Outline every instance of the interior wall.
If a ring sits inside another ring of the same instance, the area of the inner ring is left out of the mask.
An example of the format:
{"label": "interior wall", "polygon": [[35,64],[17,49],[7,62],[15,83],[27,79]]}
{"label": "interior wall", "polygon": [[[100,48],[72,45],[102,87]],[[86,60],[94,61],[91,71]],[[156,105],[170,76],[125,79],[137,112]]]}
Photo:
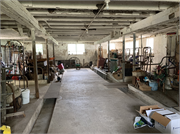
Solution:
{"label": "interior wall", "polygon": [[[103,48],[103,58],[108,58],[108,42],[105,42],[101,44],[101,45]],[[122,43],[120,42],[110,42],[115,44],[115,49],[122,50]],[[97,45],[96,49],[98,50],[98,48],[100,45]]]}
{"label": "interior wall", "polygon": [[[97,57],[97,49],[99,45],[85,44],[85,49],[86,53],[82,55],[68,55],[68,49],[67,44],[63,44],[58,45],[55,45],[55,54],[56,60],[67,60],[72,57],[78,57],[83,65],[83,58],[85,61],[85,63],[90,63],[88,62],[93,61],[93,64],[96,65]],[[166,54],[167,39],[167,35],[163,34],[159,34],[150,38],[154,38],[154,54],[153,63],[159,63],[161,60]],[[102,43],[101,45],[103,48],[103,56],[104,58],[108,58],[107,50],[108,48],[108,42],[104,42],[106,43]],[[32,51],[32,44],[30,43],[26,43],[25,45],[24,43],[25,49],[25,51]],[[49,44],[48,48],[49,50],[49,57],[53,57],[53,48],[52,44]],[[46,58],[46,45],[44,42],[43,47],[43,58]],[[119,43],[115,43],[116,50],[117,49],[122,49],[122,43],[118,42]],[[143,37],[142,42],[144,48],[146,45],[146,39],[148,38],[144,38]],[[1,45],[5,45],[7,41],[8,40],[1,40]],[[140,39],[136,39],[139,40],[139,45],[141,45],[141,41]],[[164,62],[165,64],[165,59]],[[114,43],[113,41],[112,43]]]}
{"label": "interior wall", "polygon": [[[158,36],[154,37],[154,57],[156,58],[153,58],[153,63],[159,63],[164,56],[166,56],[166,52],[167,40],[167,35],[156,35]],[[165,60],[163,62],[165,65]]]}
{"label": "interior wall", "polygon": [[[115,49],[122,50],[122,42],[116,42],[114,43],[115,45]],[[113,43],[113,42],[112,41],[112,43]]]}
{"label": "interior wall", "polygon": [[[148,38],[154,38],[154,48],[153,50],[154,54],[153,63],[159,63],[164,56],[166,56],[167,39],[167,35],[165,34],[158,34],[158,35],[151,37]],[[142,41],[143,48],[144,47],[146,47],[146,42],[147,38],[143,38]],[[139,46],[141,46],[141,39],[136,39],[139,40]],[[165,64],[166,60],[165,61],[164,59],[163,64]],[[155,66],[152,66],[153,69]]]}
{"label": "interior wall", "polygon": [[[68,52],[68,44],[58,44],[60,45],[56,45],[54,46],[55,52],[55,59],[58,60],[67,60],[71,58],[72,57],[76,57],[80,59],[81,64],[83,64],[83,60],[84,58],[84,63],[89,63],[91,60],[95,66],[96,65],[97,57],[97,52],[96,45],[90,44],[85,44],[85,53],[82,55],[69,55]],[[54,45],[50,44],[48,46],[49,53],[49,57],[53,57],[53,46]],[[30,43],[26,44],[24,44],[25,47],[27,51],[32,51],[32,44]],[[46,44],[43,44],[43,58],[46,58]]]}
{"label": "interior wall", "polygon": [[[45,58],[47,57],[46,46],[46,44],[44,43],[35,43],[38,44],[42,44],[43,46],[43,53],[42,57]],[[26,43],[24,44],[25,50],[26,51],[32,51],[32,44],[30,43]],[[48,45],[49,57],[53,57],[53,45],[51,44]]]}
{"label": "interior wall", "polygon": [[103,47],[103,58],[108,58],[108,42],[105,42],[100,45]]}
{"label": "interior wall", "polygon": [[[153,50],[154,54],[153,63],[159,63],[164,56],[166,56],[167,39],[167,35],[163,34],[158,34],[158,35],[151,37],[148,38],[154,38],[154,48]],[[143,38],[142,41],[143,48],[144,47],[146,47],[146,42],[147,38]],[[141,45],[141,40],[139,40],[139,45]],[[163,63],[165,63],[164,61]]]}

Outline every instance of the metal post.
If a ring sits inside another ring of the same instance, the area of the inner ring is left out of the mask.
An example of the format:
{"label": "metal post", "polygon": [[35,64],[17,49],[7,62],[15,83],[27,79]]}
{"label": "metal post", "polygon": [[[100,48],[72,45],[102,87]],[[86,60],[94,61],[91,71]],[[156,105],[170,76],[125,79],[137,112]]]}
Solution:
{"label": "metal post", "polygon": [[101,43],[100,45],[100,58],[101,56]]}
{"label": "metal post", "polygon": [[[4,96],[0,96],[0,100],[2,107],[1,105],[2,108],[0,109],[6,108],[6,80],[5,82],[6,78],[6,73],[5,69],[3,69],[1,70],[2,67],[1,63],[1,59],[0,60],[0,71],[1,71],[0,76],[0,80],[1,86],[0,85],[1,94],[0,95],[5,94]],[[6,117],[6,110],[2,110],[1,115],[1,122],[4,123],[5,123]],[[0,41],[0,59],[1,57],[2,58],[1,43],[1,39]],[[4,82],[2,82],[3,79]],[[2,78],[1,76],[2,74]]]}
{"label": "metal post", "polygon": [[123,77],[123,82],[125,82],[125,35],[123,35],[123,57],[122,55],[123,65],[122,63],[123,67],[122,65]]}
{"label": "metal post", "polygon": [[110,41],[108,41],[108,72],[110,72]]}
{"label": "metal post", "polygon": [[1,100],[2,104],[2,108],[4,108],[5,110],[2,110],[2,115],[1,113],[2,117],[2,119],[1,117],[2,121],[1,119],[2,123],[5,123],[6,119],[6,113],[7,115],[6,110],[5,107],[6,108],[6,94],[7,94],[6,87],[6,81],[5,83],[6,79],[6,70],[4,69],[3,68],[1,72],[2,74],[2,81],[3,81],[5,82],[1,82],[2,90],[2,94],[5,94],[5,95],[1,96],[2,97]]}
{"label": "metal post", "polygon": [[[141,60],[143,56],[143,48],[142,37],[142,33],[141,36],[141,51],[140,62]],[[141,61],[140,63],[141,65],[140,64],[141,68],[142,69],[143,69],[143,65]]]}
{"label": "metal post", "polygon": [[55,53],[54,46],[54,42],[53,45],[53,63],[55,67]]}
{"label": "metal post", "polygon": [[151,59],[152,53],[151,55],[152,52],[150,47],[150,53],[149,57],[150,61],[149,73],[151,74]]}
{"label": "metal post", "polygon": [[133,33],[133,71],[135,71],[135,54],[136,42],[136,35],[137,34]]}
{"label": "metal post", "polygon": [[[178,22],[177,33],[177,42],[178,44],[176,45],[180,45],[180,39],[179,41],[180,36],[179,27],[180,26]],[[179,106],[180,102],[180,100],[178,96],[177,96],[179,100],[178,105]],[[180,61],[179,63],[179,68],[180,66]],[[178,53],[180,53],[180,48],[179,51]],[[180,60],[180,56],[179,54],[179,58]],[[180,111],[180,107],[179,107],[179,111]],[[180,96],[180,91],[179,94]],[[180,8],[180,5],[179,6]],[[180,80],[179,79],[179,81],[180,81]]]}
{"label": "metal post", "polygon": [[[176,39],[177,41],[176,45],[178,45],[179,41],[178,43],[179,39],[179,22],[177,25],[177,30],[176,37],[177,35]],[[175,48],[176,48],[176,47],[175,46]]]}
{"label": "metal post", "polygon": [[47,73],[48,75],[47,79],[47,83],[50,83],[49,72],[49,58],[48,45],[48,40],[46,38],[46,46],[47,58]]}
{"label": "metal post", "polygon": [[39,97],[39,88],[38,83],[38,79],[37,75],[38,77],[37,64],[36,49],[35,34],[35,30],[33,29],[31,29],[32,43],[33,58],[33,65],[34,69],[33,67],[34,73],[35,87],[35,95],[38,100]]}
{"label": "metal post", "polygon": [[[24,58],[24,46],[22,46],[23,52],[23,59],[22,57],[23,65],[23,75],[25,75],[25,71]],[[23,87],[25,91],[25,78],[23,78],[23,83],[24,87]]]}

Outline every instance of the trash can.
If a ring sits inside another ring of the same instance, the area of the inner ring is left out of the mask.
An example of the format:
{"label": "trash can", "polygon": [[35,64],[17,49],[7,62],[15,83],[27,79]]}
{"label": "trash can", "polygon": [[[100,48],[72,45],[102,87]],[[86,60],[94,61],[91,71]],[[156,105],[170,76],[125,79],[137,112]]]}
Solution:
{"label": "trash can", "polygon": [[151,91],[157,91],[158,89],[158,83],[155,81],[149,81],[149,85],[151,88],[152,86]]}

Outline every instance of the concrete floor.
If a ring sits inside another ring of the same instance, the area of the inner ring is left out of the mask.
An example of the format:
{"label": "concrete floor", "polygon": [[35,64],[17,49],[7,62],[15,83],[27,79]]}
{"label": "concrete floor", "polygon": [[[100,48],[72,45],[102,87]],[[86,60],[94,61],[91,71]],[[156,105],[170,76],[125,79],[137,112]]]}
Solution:
{"label": "concrete floor", "polygon": [[[11,132],[14,133],[28,133],[31,129],[37,117],[40,110],[41,110],[41,106],[43,105],[43,96],[47,91],[50,85],[51,84],[48,84],[44,85],[39,85],[39,90],[40,98],[38,99],[31,98],[29,103],[21,106],[23,107],[17,112],[24,111],[25,115],[25,117],[21,115],[20,116],[16,116],[8,118],[5,124],[11,127]],[[30,93],[32,94],[36,93],[35,92],[34,86],[29,86],[28,89],[30,89]]]}
{"label": "concrete floor", "polygon": [[102,85],[109,82],[106,81],[89,69],[82,69],[80,70],[70,69],[65,72],[63,77],[62,84],[60,90],[60,95],[56,102],[54,112],[49,126],[48,133],[60,133],[73,134],[78,133],[76,134],[87,133],[108,133],[106,134],[115,133],[160,133],[154,128],[145,127],[140,129],[135,130],[133,127],[134,118],[139,114],[134,110],[138,110],[140,105],[147,105],[143,103],[143,102],[131,95],[127,95],[123,92],[116,88],[108,88]]}

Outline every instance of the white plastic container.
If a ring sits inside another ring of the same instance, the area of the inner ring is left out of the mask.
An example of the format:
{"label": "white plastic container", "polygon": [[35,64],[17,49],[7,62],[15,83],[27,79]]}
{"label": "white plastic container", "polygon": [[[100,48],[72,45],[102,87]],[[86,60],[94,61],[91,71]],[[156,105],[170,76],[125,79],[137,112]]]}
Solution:
{"label": "white plastic container", "polygon": [[22,93],[22,96],[23,100],[22,104],[28,104],[30,101],[30,90],[29,89],[23,90],[25,89],[21,89]]}
{"label": "white plastic container", "polygon": [[[172,83],[173,83],[173,81],[171,77],[166,77],[165,85],[165,89],[168,90],[172,90],[171,84]],[[170,80],[169,81],[169,79],[170,79]],[[170,82],[171,80],[171,83]]]}

